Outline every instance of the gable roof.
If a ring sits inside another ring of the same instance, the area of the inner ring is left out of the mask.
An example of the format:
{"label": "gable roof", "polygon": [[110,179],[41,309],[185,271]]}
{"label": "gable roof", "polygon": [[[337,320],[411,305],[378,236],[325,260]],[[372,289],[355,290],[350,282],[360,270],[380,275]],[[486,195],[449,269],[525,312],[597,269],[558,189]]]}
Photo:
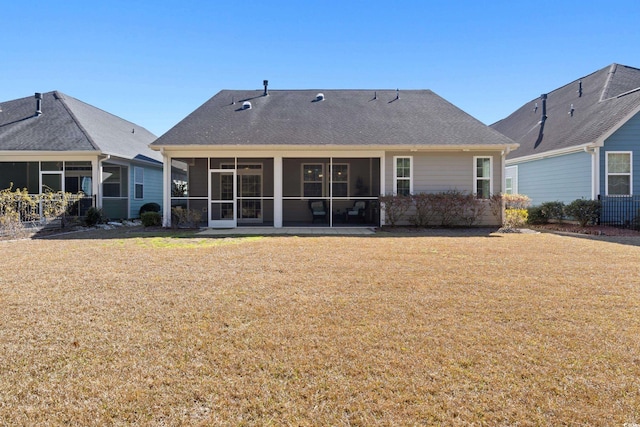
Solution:
{"label": "gable roof", "polygon": [[161,162],[160,154],[149,149],[148,145],[155,140],[156,136],[144,128],[57,91],[42,93],[41,115],[36,115],[36,100],[33,96],[0,103],[0,151],[56,152],[73,151],[95,152],[124,158],[155,162]]}
{"label": "gable roof", "polygon": [[[588,144],[599,144],[634,114],[640,111],[640,69],[614,63],[591,74],[576,80],[547,94],[546,107],[546,120],[541,124],[543,104],[541,97],[531,100],[507,117],[490,126],[520,144],[520,148],[509,155],[508,160],[525,156],[533,156],[551,151],[567,149]],[[580,95],[580,85],[583,89]]]}
{"label": "gable roof", "polygon": [[[214,145],[219,146],[242,145],[274,146],[279,145],[308,146],[315,145],[350,146],[398,146],[402,145],[429,146],[515,146],[512,141],[482,123],[429,90],[305,90],[270,90],[266,97],[262,91],[247,91],[223,90],[214,96],[163,135],[151,145],[157,149],[162,146]],[[251,108],[242,108],[245,102],[251,102]],[[316,98],[320,92],[324,95],[323,101]]]}

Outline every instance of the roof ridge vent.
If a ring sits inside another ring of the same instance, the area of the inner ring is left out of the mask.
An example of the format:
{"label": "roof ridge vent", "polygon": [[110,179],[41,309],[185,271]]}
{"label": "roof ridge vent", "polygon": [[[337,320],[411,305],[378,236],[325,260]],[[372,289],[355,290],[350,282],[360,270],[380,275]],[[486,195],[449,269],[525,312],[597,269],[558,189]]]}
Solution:
{"label": "roof ridge vent", "polygon": [[318,93],[316,96],[316,101],[322,101],[326,98],[325,97],[324,93]]}
{"label": "roof ridge vent", "polygon": [[242,105],[242,109],[244,110],[253,108],[252,107],[252,105],[250,101],[244,101]]}

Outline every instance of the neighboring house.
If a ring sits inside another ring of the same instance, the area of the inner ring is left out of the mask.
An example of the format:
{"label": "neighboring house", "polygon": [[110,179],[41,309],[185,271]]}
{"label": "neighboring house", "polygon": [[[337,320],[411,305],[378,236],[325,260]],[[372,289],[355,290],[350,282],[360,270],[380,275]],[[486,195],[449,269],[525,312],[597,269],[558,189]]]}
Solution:
{"label": "neighboring house", "polygon": [[[276,227],[318,224],[329,226],[347,223],[378,225],[382,221],[376,202],[380,194],[431,192],[454,190],[478,193],[478,197],[486,198],[503,190],[504,157],[516,144],[428,90],[397,91],[393,90],[286,90],[268,91],[266,81],[264,91],[221,91],[151,144],[152,149],[162,150],[164,158],[164,226],[171,225],[171,206],[200,212],[203,226],[218,227],[259,224]],[[496,219],[487,213],[483,222],[496,224]]]}
{"label": "neighboring house", "polygon": [[154,135],[140,126],[122,119],[60,92],[55,91],[28,97],[0,103],[0,189],[8,188],[12,182],[14,188],[26,188],[30,194],[39,194],[49,190],[76,193],[81,192],[93,198],[94,205],[103,209],[106,216],[113,219],[138,217],[140,206],[151,201],[162,205],[162,157],[147,146],[156,139]]}
{"label": "neighboring house", "polygon": [[548,201],[570,202],[576,199],[601,199],[603,204],[603,221],[608,222],[629,223],[636,214],[640,197],[636,195],[640,189],[640,174],[633,171],[640,171],[640,69],[617,64],[613,64],[530,101],[506,118],[490,126],[519,143],[521,148],[509,154],[506,163],[506,190],[528,195],[535,206]]}

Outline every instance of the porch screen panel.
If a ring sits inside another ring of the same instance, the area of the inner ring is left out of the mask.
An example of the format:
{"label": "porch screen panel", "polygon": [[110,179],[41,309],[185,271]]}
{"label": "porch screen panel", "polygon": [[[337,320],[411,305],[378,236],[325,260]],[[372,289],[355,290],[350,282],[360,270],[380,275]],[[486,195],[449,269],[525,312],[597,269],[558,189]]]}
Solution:
{"label": "porch screen panel", "polygon": [[26,188],[29,194],[39,194],[39,162],[0,162],[0,189],[5,189],[10,187],[11,183],[13,183],[13,190]]}

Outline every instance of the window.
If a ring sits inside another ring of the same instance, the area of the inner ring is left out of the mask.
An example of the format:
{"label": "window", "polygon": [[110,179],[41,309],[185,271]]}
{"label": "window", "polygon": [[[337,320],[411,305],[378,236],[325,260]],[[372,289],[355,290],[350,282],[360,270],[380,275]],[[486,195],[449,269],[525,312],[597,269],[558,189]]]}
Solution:
{"label": "window", "polygon": [[126,185],[127,181],[126,174],[126,169],[119,166],[103,166],[103,197],[127,197]]}
{"label": "window", "polygon": [[606,181],[607,195],[632,195],[632,152],[607,152],[606,171]]}
{"label": "window", "polygon": [[492,157],[474,157],[474,181],[475,193],[478,198],[486,199],[491,197],[492,191]]}
{"label": "window", "polygon": [[135,186],[134,191],[134,199],[144,199],[144,169],[140,167],[134,167],[134,182]]}
{"label": "window", "polygon": [[323,185],[324,173],[323,175],[324,168],[323,164],[302,164],[303,182],[303,197],[308,198],[319,197],[323,197]]}
{"label": "window", "polygon": [[349,164],[332,164],[332,197],[348,197],[349,177]]}
{"label": "window", "polygon": [[507,177],[505,180],[505,193],[508,194],[513,194],[513,178],[511,177]]}
{"label": "window", "polygon": [[412,162],[412,157],[394,157],[394,193],[398,195],[409,195],[413,193],[413,175],[412,171],[413,167]]}

